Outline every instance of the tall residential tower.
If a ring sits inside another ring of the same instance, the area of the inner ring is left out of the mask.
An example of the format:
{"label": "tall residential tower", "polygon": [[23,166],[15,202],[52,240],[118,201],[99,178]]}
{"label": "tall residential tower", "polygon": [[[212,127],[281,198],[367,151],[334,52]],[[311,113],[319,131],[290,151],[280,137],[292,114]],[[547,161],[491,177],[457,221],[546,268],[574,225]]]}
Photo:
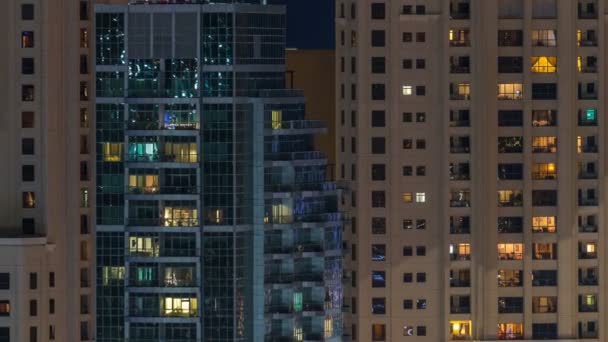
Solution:
{"label": "tall residential tower", "polygon": [[94,300],[91,286],[93,251],[89,209],[91,157],[89,133],[89,100],[90,2],[86,0],[3,0],[0,16],[0,83],[0,103],[0,152],[3,158],[0,170],[0,341],[87,341],[92,339],[93,319],[91,315]]}
{"label": "tall residential tower", "polygon": [[342,278],[342,216],[338,211],[336,186],[328,176],[326,156],[314,150],[314,135],[326,130],[321,122],[305,120],[303,92],[285,88],[285,7],[250,1],[135,1],[130,5],[97,5],[95,11],[96,130],[97,342],[207,341],[338,341],[342,336]]}
{"label": "tall residential tower", "polygon": [[350,279],[346,292],[347,315],[345,334],[358,341],[420,341],[537,339],[608,341],[608,305],[606,288],[605,163],[605,53],[606,2],[602,0],[337,0],[336,37],[337,140],[339,177],[351,184],[342,204],[352,219],[346,231],[350,249],[344,264]]}

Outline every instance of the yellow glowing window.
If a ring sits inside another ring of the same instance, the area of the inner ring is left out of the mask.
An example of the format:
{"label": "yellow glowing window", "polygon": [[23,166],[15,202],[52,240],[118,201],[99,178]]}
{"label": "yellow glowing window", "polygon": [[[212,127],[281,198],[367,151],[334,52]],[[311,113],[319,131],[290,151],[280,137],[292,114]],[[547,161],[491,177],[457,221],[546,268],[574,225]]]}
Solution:
{"label": "yellow glowing window", "polygon": [[557,171],[555,163],[534,163],[532,167],[532,178],[535,180],[540,180],[557,179]]}
{"label": "yellow glowing window", "polygon": [[577,46],[581,46],[582,39],[583,37],[582,30],[577,30],[576,36],[577,38]]}
{"label": "yellow glowing window", "polygon": [[103,143],[102,148],[103,160],[107,162],[118,162],[122,160],[123,150],[123,143],[113,143],[105,142],[107,143]]}
{"label": "yellow glowing window", "polygon": [[159,245],[158,238],[148,237],[133,237],[133,236],[129,238],[129,249],[131,254],[143,255],[157,257],[159,256]]}
{"label": "yellow glowing window", "polygon": [[498,100],[519,100],[523,98],[523,84],[519,83],[499,83],[498,86]]}
{"label": "yellow glowing window", "polygon": [[583,60],[582,56],[578,56],[577,59],[577,68],[578,72],[582,72],[583,64]]}
{"label": "yellow glowing window", "polygon": [[472,324],[470,320],[464,321],[450,321],[449,324],[451,339],[455,339],[460,340],[470,338],[472,329]]}
{"label": "yellow glowing window", "polygon": [[595,253],[596,251],[596,245],[593,243],[587,243],[585,247],[586,252],[589,253]]}
{"label": "yellow glowing window", "polygon": [[523,323],[499,323],[498,326],[498,331],[499,339],[517,339],[523,337]]}
{"label": "yellow glowing window", "polygon": [[303,339],[303,331],[302,327],[294,327],[293,331],[294,339],[297,341],[302,341]]}
{"label": "yellow glowing window", "polygon": [[462,83],[458,84],[458,95],[459,95],[467,97],[470,95],[470,84],[466,83]]}
{"label": "yellow glowing window", "polygon": [[532,147],[534,153],[557,153],[557,137],[551,136],[535,136],[532,140]]}
{"label": "yellow glowing window", "polygon": [[531,64],[532,66],[531,71],[537,73],[553,73],[557,71],[557,57],[551,56],[538,56],[534,57],[531,57]]}
{"label": "yellow glowing window", "polygon": [[402,198],[403,196],[403,202],[407,203],[411,203],[413,200],[413,193],[407,192],[408,193],[403,193]]}
{"label": "yellow glowing window", "polygon": [[167,142],[165,145],[165,153],[168,159],[167,161],[182,163],[193,163],[197,162],[198,153],[197,144],[195,143],[183,143]]}
{"label": "yellow glowing window", "polygon": [[577,136],[577,152],[578,154],[582,153],[583,145],[583,140],[581,136]]}
{"label": "yellow glowing window", "polygon": [[596,301],[596,299],[595,295],[583,295],[583,302],[587,305],[591,305],[589,306],[595,305]]}
{"label": "yellow glowing window", "polygon": [[449,40],[452,41],[454,40],[454,30],[449,30]]}
{"label": "yellow glowing window", "polygon": [[462,255],[467,256],[465,255],[470,255],[470,244],[468,243],[460,243],[458,244],[449,246],[449,253],[453,255],[457,251],[458,255]]}
{"label": "yellow glowing window", "polygon": [[125,267],[123,266],[116,267],[112,266],[106,266],[102,267],[102,284],[105,286],[110,284],[110,282],[124,280],[125,274]]}
{"label": "yellow glowing window", "polygon": [[166,297],[163,301],[163,306],[162,310],[163,316],[186,316],[186,317],[195,315],[197,311],[197,298]]}
{"label": "yellow glowing window", "polygon": [[278,110],[272,110],[271,115],[272,125],[272,129],[281,129],[282,127],[282,111]]}
{"label": "yellow glowing window", "polygon": [[325,338],[331,338],[333,335],[333,318],[331,317],[326,317],[324,323],[324,334]]}
{"label": "yellow glowing window", "polygon": [[552,233],[556,231],[556,220],[555,216],[534,216],[532,219],[532,226],[533,232],[547,232]]}
{"label": "yellow glowing window", "polygon": [[195,208],[171,207],[164,207],[164,226],[169,227],[175,227],[186,226],[184,227],[194,226],[198,225],[198,210]]}
{"label": "yellow glowing window", "polygon": [[499,255],[499,259],[504,260],[523,260],[523,244],[519,243],[507,243],[505,244],[497,244],[498,253]]}
{"label": "yellow glowing window", "polygon": [[145,193],[154,193],[158,192],[159,183],[159,179],[158,175],[129,175],[129,189],[133,191],[139,191]]}
{"label": "yellow glowing window", "polygon": [[224,213],[222,209],[216,209],[212,210],[207,211],[207,217],[208,221],[218,224],[222,223],[224,220]]}

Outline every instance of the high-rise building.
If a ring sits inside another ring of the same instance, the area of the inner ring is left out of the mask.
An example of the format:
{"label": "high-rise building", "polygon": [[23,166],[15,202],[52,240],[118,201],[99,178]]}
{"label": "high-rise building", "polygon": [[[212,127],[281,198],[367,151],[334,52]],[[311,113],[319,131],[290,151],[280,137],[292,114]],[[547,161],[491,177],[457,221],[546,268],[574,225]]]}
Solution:
{"label": "high-rise building", "polygon": [[473,0],[363,1],[337,0],[336,5],[336,60],[338,177],[348,182],[351,190],[342,204],[352,220],[345,233],[350,248],[344,264],[351,282],[345,290],[348,309],[345,334],[355,341],[535,340],[546,339],[565,341],[585,340],[608,341],[606,287],[605,180],[604,121],[605,48],[606,2],[601,0]]}
{"label": "high-rise building", "polygon": [[285,8],[251,1],[134,1],[132,5],[97,5],[95,9],[96,78],[95,103],[96,132],[97,342],[140,341],[338,341],[342,336],[342,266],[342,216],[338,211],[336,186],[327,175],[327,159],[313,148],[314,135],[325,131],[318,122],[306,120],[303,92],[285,88]]}
{"label": "high-rise building", "polygon": [[92,339],[94,298],[91,286],[93,250],[89,211],[91,184],[91,151],[89,141],[89,95],[90,1],[44,0],[4,0],[0,17],[0,83],[0,103],[0,152],[3,157],[0,176],[0,341],[87,341]]}

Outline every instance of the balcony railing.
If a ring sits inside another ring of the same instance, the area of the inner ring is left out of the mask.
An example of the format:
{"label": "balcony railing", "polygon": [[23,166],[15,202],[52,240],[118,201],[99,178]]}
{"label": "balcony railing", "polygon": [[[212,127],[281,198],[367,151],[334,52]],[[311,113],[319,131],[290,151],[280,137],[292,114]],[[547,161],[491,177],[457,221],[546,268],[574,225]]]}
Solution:
{"label": "balcony railing", "polygon": [[596,312],[598,311],[598,307],[597,304],[593,304],[589,305],[590,304],[585,304],[581,303],[580,305],[579,303],[579,312]]}
{"label": "balcony railing", "polygon": [[470,234],[470,226],[468,225],[451,225],[450,228],[450,234]]}
{"label": "balcony railing", "polygon": [[450,254],[450,260],[453,261],[467,261],[471,260],[471,258],[470,254]]}
{"label": "balcony railing", "polygon": [[153,258],[158,257],[196,257],[200,256],[200,249],[196,248],[164,248],[157,247],[153,248],[134,250],[128,249],[130,248],[125,249],[125,254],[132,257],[149,257]]}
{"label": "balcony railing", "polygon": [[329,191],[336,190],[337,186],[335,182],[312,182],[308,183],[304,183],[282,184],[265,184],[265,192],[287,192],[310,191]]}
{"label": "balcony railing", "polygon": [[265,283],[274,284],[283,284],[290,283],[294,281],[294,274],[292,273],[269,273],[271,274],[266,274],[264,278]]}
{"label": "balcony railing", "polygon": [[451,66],[450,64],[450,73],[459,74],[466,74],[470,73],[470,66],[462,65],[456,65],[452,64]]}
{"label": "balcony railing", "polygon": [[462,280],[464,279],[450,279],[450,287],[470,287],[470,279]]}
{"label": "balcony railing", "polygon": [[461,305],[459,306],[451,306],[450,309],[450,313],[453,314],[466,314],[470,313],[470,306],[467,306]]}
{"label": "balcony railing", "polygon": [[470,207],[470,200],[450,200],[450,207]]}
{"label": "balcony railing", "polygon": [[470,147],[468,146],[450,146],[450,153],[469,153],[470,151]]}
{"label": "balcony railing", "polygon": [[316,272],[296,271],[294,275],[294,281],[299,282],[322,282],[323,280],[323,270],[319,270],[318,272]]}
{"label": "balcony railing", "polygon": [[317,160],[326,158],[325,154],[319,151],[305,151],[303,152],[275,152],[265,153],[265,159],[271,161],[281,161],[302,160]]}
{"label": "balcony railing", "polygon": [[598,230],[598,226],[594,224],[585,224],[587,225],[583,225],[579,226],[579,233],[596,233]]}
{"label": "balcony railing", "polygon": [[450,96],[450,100],[470,100],[470,94],[463,94],[455,93],[451,93]]}
{"label": "balcony railing", "polygon": [[129,226],[161,227],[197,227],[199,224],[199,220],[194,218],[129,218],[127,224]]}
{"label": "balcony railing", "polygon": [[265,128],[268,129],[279,130],[277,129],[286,130],[291,130],[314,129],[323,129],[327,127],[324,121],[316,120],[291,120],[293,121],[265,122]]}
{"label": "balcony railing", "polygon": [[583,198],[579,197],[578,201],[578,205],[581,206],[597,206],[598,204],[598,199],[596,198]]}
{"label": "balcony railing", "polygon": [[165,123],[161,124],[157,121],[145,121],[129,120],[125,122],[127,130],[198,130],[200,126],[198,122],[181,122]]}
{"label": "balcony railing", "polygon": [[599,282],[597,277],[592,277],[589,276],[585,277],[579,277],[578,284],[584,286],[597,286]]}
{"label": "balcony railing", "polygon": [[598,175],[597,172],[579,171],[578,175],[578,179],[597,179]]}
{"label": "balcony railing", "polygon": [[126,161],[131,162],[166,162],[189,163],[196,163],[198,160],[198,154],[126,154]]}
{"label": "balcony railing", "polygon": [[169,288],[180,287],[196,287],[200,282],[195,279],[157,279],[146,281],[139,281],[136,279],[130,278],[129,283],[129,287],[165,287]]}
{"label": "balcony railing", "polygon": [[583,153],[597,153],[598,151],[598,146],[596,145],[591,145],[588,144],[580,146],[580,151]]}
{"label": "balcony railing", "polygon": [[155,195],[164,194],[199,194],[199,187],[195,186],[170,186],[148,187],[130,186],[126,189],[129,194]]}
{"label": "balcony railing", "polygon": [[579,252],[579,259],[597,259],[597,253],[595,252]]}
{"label": "balcony railing", "polygon": [[293,308],[291,305],[287,304],[273,304],[269,305],[265,305],[265,313],[268,314],[288,314],[293,312]]}

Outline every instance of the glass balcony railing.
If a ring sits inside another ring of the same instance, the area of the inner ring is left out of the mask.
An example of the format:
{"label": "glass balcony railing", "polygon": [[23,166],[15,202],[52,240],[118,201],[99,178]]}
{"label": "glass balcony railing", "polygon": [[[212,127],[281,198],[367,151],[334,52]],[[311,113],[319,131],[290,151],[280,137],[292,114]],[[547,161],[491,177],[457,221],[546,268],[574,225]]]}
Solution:
{"label": "glass balcony railing", "polygon": [[292,130],[315,129],[321,129],[328,128],[324,121],[316,120],[293,120],[291,121],[275,121],[265,122],[265,128],[275,130]]}
{"label": "glass balcony railing", "polygon": [[184,163],[194,163],[198,162],[198,153],[170,154],[163,154],[157,153],[155,154],[126,154],[126,161],[131,162],[161,162]]}
{"label": "glass balcony railing", "polygon": [[128,218],[127,225],[130,226],[161,227],[197,227],[199,224],[199,220],[196,218]]}
{"label": "glass balcony railing", "polygon": [[199,194],[199,186],[128,186],[126,190],[128,194],[156,195],[165,194]]}

